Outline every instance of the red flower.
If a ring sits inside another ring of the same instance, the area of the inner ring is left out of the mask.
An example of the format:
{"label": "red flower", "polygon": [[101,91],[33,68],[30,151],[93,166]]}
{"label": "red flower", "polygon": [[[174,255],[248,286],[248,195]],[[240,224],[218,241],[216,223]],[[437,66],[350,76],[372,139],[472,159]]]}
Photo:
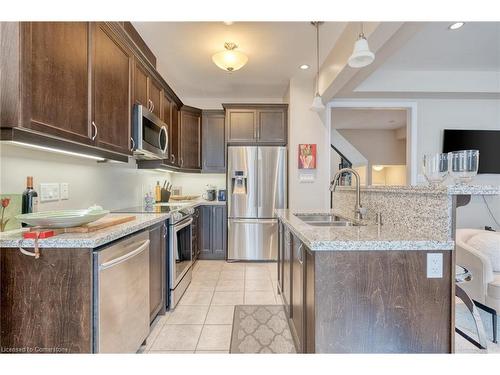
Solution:
{"label": "red flower", "polygon": [[3,198],[5,199],[1,199],[1,204],[3,208],[5,208],[9,205],[10,201],[10,198]]}

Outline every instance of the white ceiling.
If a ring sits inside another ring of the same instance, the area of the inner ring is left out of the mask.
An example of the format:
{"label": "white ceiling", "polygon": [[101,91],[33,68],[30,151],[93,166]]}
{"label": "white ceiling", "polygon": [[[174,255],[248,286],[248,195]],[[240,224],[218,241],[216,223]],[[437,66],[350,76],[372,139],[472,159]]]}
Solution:
{"label": "white ceiling", "polygon": [[[290,78],[296,75],[301,75],[313,78],[315,73],[315,28],[307,22],[236,22],[229,26],[222,22],[132,22],[157,58],[157,68],[181,99],[209,97],[243,99],[248,98],[283,98]],[[240,70],[232,73],[226,72],[215,66],[210,58],[213,54],[222,50],[225,41],[234,42],[239,45],[239,49],[250,57],[247,65]],[[320,28],[320,59],[323,60],[332,48],[346,25],[342,22],[326,22]],[[306,71],[299,69],[300,64],[308,64],[312,67]]]}
{"label": "white ceiling", "polygon": [[387,129],[392,130],[401,128],[406,126],[406,110],[399,109],[355,108],[332,108],[332,127],[335,129],[373,129],[371,130]]}
{"label": "white ceiling", "polygon": [[400,49],[384,63],[382,69],[405,70],[456,71],[500,71],[500,22],[467,22],[462,28],[455,30],[447,29],[451,22],[433,22],[428,24],[409,41],[405,46]]}

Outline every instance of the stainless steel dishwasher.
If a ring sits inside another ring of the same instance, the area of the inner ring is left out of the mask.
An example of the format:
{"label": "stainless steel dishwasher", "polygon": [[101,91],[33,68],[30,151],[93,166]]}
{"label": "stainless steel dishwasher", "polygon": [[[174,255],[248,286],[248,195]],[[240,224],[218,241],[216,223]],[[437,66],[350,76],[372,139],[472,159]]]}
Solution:
{"label": "stainless steel dishwasher", "polygon": [[95,277],[94,292],[94,352],[105,353],[135,353],[139,348],[149,333],[149,235],[147,231],[120,241],[106,248],[94,252]]}

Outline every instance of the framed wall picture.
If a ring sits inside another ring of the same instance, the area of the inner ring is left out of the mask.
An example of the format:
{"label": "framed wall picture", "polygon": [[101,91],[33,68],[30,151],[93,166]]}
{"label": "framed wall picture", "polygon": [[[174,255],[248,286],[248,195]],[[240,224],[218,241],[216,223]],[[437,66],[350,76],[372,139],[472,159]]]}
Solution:
{"label": "framed wall picture", "polygon": [[316,144],[299,144],[298,161],[298,165],[299,169],[316,169]]}

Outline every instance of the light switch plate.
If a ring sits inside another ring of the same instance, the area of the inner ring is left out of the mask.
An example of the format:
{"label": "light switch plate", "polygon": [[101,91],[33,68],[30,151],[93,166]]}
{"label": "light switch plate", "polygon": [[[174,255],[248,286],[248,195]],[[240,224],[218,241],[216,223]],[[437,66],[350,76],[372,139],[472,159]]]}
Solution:
{"label": "light switch plate", "polygon": [[40,201],[43,202],[51,201],[55,201],[59,200],[60,194],[60,188],[59,183],[41,183],[40,186]]}
{"label": "light switch plate", "polygon": [[427,253],[427,278],[442,278],[443,276],[443,254],[441,253]]}
{"label": "light switch plate", "polygon": [[312,183],[315,181],[315,177],[314,174],[299,173],[299,179],[300,183]]}
{"label": "light switch plate", "polygon": [[60,199],[63,200],[68,200],[69,198],[69,184],[67,183],[61,183],[60,186]]}

